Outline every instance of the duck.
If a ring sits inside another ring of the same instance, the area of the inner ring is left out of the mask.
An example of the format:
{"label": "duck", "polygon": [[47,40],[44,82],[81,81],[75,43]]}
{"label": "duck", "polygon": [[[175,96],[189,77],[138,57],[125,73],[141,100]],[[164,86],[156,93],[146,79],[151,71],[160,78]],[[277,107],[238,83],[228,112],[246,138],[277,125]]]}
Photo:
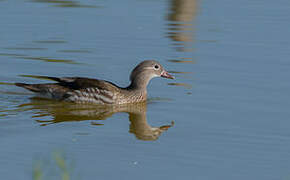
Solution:
{"label": "duck", "polygon": [[130,79],[131,83],[126,87],[120,87],[113,83],[105,80],[94,79],[90,78],[78,77],[61,77],[39,76],[36,77],[55,81],[57,83],[32,84],[20,83],[15,83],[15,85],[26,89],[36,93],[41,97],[57,100],[84,104],[89,103],[101,105],[118,105],[132,103],[136,103],[143,102],[147,100],[147,86],[152,78],[161,77],[171,79],[175,79],[172,75],[168,73],[158,61],[154,60],[144,60],[135,67],[132,71],[130,75]]}

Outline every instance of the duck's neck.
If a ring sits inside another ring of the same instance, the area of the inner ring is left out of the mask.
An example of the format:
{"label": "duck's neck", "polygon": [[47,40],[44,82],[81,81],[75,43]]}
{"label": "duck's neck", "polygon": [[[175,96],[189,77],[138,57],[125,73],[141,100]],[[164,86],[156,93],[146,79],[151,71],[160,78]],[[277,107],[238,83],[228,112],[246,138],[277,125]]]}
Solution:
{"label": "duck's neck", "polygon": [[127,87],[128,90],[133,91],[140,92],[144,92],[146,93],[147,86],[149,82],[151,79],[151,77],[144,73],[141,73],[139,74],[131,80],[131,84]]}
{"label": "duck's neck", "polygon": [[137,76],[133,78],[131,78],[131,83],[128,87],[124,88],[122,88],[122,93],[119,104],[128,103],[133,103],[146,101],[147,97],[147,92],[146,88],[150,80],[150,78],[146,77],[146,73],[145,76]]}

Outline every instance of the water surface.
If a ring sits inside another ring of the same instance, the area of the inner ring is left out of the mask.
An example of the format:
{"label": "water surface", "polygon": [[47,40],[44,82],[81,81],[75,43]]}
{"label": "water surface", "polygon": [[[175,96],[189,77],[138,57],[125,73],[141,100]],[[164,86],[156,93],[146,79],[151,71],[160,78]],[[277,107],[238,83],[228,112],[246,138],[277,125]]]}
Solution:
{"label": "water surface", "polygon": [[[48,1],[44,0],[22,1],[12,1],[2,0],[0,4],[0,138],[1,145],[0,156],[0,179],[55,179],[66,176],[72,179],[239,179],[290,179],[290,174],[289,91],[290,45],[289,35],[290,3],[286,1],[218,1],[172,0],[150,1],[131,0],[119,1]],[[35,98],[33,93],[12,85],[14,82],[43,83],[49,81],[32,77],[36,75],[57,76],[81,76],[108,80],[125,87],[129,82],[129,74],[136,64],[145,59],[157,59],[175,76],[176,80],[154,79],[148,87],[149,103],[130,106],[110,108],[98,107],[88,105],[84,106]]]}

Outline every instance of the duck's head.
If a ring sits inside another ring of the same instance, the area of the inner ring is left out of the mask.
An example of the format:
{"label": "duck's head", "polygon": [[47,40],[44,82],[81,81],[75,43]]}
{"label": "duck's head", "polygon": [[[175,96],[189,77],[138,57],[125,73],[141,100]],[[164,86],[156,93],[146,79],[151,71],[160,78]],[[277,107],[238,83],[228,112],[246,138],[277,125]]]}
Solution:
{"label": "duck's head", "polygon": [[174,79],[174,77],[168,73],[158,61],[152,60],[147,60],[143,61],[136,66],[131,73],[130,78],[130,79],[134,85],[145,87],[146,87],[150,80],[155,77],[162,77],[172,79]]}

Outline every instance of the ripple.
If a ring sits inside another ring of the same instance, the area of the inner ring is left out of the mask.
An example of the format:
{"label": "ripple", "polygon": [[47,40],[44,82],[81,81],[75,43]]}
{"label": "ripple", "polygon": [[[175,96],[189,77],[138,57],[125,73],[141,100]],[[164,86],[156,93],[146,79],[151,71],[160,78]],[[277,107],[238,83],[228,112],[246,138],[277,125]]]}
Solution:
{"label": "ripple", "polygon": [[199,42],[213,43],[215,43],[219,41],[217,40],[199,40]]}
{"label": "ripple", "polygon": [[13,50],[45,50],[48,48],[39,48],[25,47],[6,47],[8,48],[4,48],[2,49]]}
{"label": "ripple", "polygon": [[15,57],[19,57],[28,56],[23,54],[22,54],[8,53],[0,53],[0,56],[8,56]]}
{"label": "ripple", "polygon": [[20,77],[27,77],[37,79],[44,80],[48,80],[52,81],[52,79],[47,78],[49,77],[44,76],[30,75],[17,75]]}
{"label": "ripple", "polygon": [[167,32],[167,36],[165,37],[168,37],[172,39],[173,41],[178,42],[192,42],[192,40],[191,36],[189,32],[184,31],[184,29],[179,29],[178,31],[172,32]]}
{"label": "ripple", "polygon": [[82,4],[81,3],[77,1],[63,0],[32,0],[32,2],[40,3],[44,3],[53,4],[54,7],[62,7],[67,8],[65,7],[78,8],[97,8],[101,6],[90,5],[86,5]]}
{"label": "ripple", "polygon": [[88,5],[82,5],[78,3],[72,3],[70,4],[63,4],[55,5],[55,7],[64,7],[79,8],[100,8],[100,6]]}
{"label": "ripple", "polygon": [[0,81],[0,85],[16,85],[13,83],[1,82]]}
{"label": "ripple", "polygon": [[32,60],[37,60],[47,62],[61,63],[70,64],[83,64],[81,63],[75,62],[74,60],[62,59],[58,59],[46,57],[20,57],[18,58]]}
{"label": "ripple", "polygon": [[74,61],[76,60],[66,59],[61,59],[46,57],[32,57],[24,54],[8,53],[0,53],[0,56],[4,56],[13,57],[20,59],[33,60],[37,60],[47,62],[59,63],[72,64],[83,64],[85,63],[81,63]]}
{"label": "ripple", "polygon": [[175,63],[189,63],[193,64],[196,63],[192,60],[189,60],[193,58],[184,58],[182,59],[173,59],[167,60],[167,61]]}
{"label": "ripple", "polygon": [[189,84],[185,83],[168,83],[168,85],[175,86],[181,86],[187,88],[187,89],[191,89],[193,87]]}
{"label": "ripple", "polygon": [[191,74],[193,72],[187,72],[173,71],[168,71],[169,73],[176,74]]}
{"label": "ripple", "polygon": [[70,53],[91,53],[91,51],[87,50],[60,50],[57,52]]}
{"label": "ripple", "polygon": [[41,43],[54,44],[67,43],[67,41],[63,40],[40,40],[36,41],[32,41],[35,43]]}
{"label": "ripple", "polygon": [[[171,27],[170,25],[167,29],[173,31],[173,32],[180,31],[181,30],[179,26],[177,24],[177,27],[174,27],[171,23]],[[181,29],[184,31],[192,31],[193,29],[193,27],[188,25],[182,24],[184,27]]]}
{"label": "ripple", "polygon": [[[192,45],[193,39],[193,23],[192,23],[196,16],[197,6],[197,1],[195,0],[172,0],[169,7],[167,18],[169,21],[166,34],[165,36],[171,39],[174,47],[178,52],[189,52],[193,51]],[[177,45],[176,42],[180,42]]]}
{"label": "ripple", "polygon": [[[166,29],[169,29],[170,31],[170,29],[175,27],[176,29],[174,30],[179,30],[181,29],[177,27],[184,26],[182,27],[191,26],[193,25],[191,23],[187,23],[184,21],[177,21],[171,20],[175,23],[171,23],[173,22],[166,24],[170,27]],[[190,29],[192,29],[191,27]],[[174,27],[171,27],[172,26]]]}

